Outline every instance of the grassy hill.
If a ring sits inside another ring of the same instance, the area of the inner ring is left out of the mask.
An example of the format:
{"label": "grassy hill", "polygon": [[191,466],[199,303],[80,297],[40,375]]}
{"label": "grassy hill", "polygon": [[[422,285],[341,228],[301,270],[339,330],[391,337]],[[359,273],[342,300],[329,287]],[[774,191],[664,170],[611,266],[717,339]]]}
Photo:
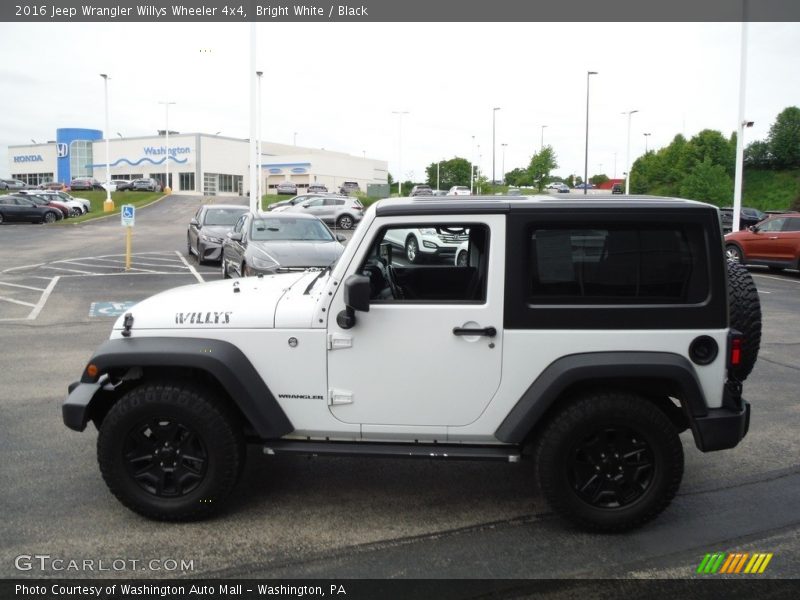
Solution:
{"label": "grassy hill", "polygon": [[782,210],[791,208],[795,200],[800,199],[800,169],[784,171],[746,169],[744,174],[743,193],[743,205],[763,210]]}

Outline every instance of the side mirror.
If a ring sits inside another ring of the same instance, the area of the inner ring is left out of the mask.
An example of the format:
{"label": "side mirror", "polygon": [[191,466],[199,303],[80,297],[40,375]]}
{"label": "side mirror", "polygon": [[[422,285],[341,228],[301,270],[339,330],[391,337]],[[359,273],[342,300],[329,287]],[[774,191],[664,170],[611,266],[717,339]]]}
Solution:
{"label": "side mirror", "polygon": [[240,241],[244,238],[243,237],[241,232],[228,232],[227,235],[228,238],[233,241]]}
{"label": "side mirror", "polygon": [[337,234],[336,237],[337,241],[342,242],[343,242],[347,241],[347,237],[341,234]]}
{"label": "side mirror", "polygon": [[392,264],[392,247],[390,243],[384,243],[386,242],[380,244],[379,251],[379,255],[384,264],[388,266]]}
{"label": "side mirror", "polygon": [[747,229],[753,233],[758,233],[759,231],[759,229],[757,225],[752,225],[747,228]]}
{"label": "side mirror", "polygon": [[368,276],[353,274],[347,278],[345,282],[344,297],[346,308],[337,315],[337,324],[343,329],[347,329],[351,328],[356,324],[355,311],[361,311],[368,312],[371,289],[370,280]]}
{"label": "side mirror", "polygon": [[200,228],[199,222],[198,222],[196,218],[192,218],[190,221],[190,225]]}

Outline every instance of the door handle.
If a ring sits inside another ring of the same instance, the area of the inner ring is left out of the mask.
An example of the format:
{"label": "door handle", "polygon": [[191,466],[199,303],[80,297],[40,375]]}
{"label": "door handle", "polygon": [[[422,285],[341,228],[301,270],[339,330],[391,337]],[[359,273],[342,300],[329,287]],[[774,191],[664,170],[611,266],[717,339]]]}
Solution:
{"label": "door handle", "polygon": [[457,336],[480,336],[495,337],[497,333],[496,327],[476,328],[471,328],[455,327],[453,330],[453,334]]}

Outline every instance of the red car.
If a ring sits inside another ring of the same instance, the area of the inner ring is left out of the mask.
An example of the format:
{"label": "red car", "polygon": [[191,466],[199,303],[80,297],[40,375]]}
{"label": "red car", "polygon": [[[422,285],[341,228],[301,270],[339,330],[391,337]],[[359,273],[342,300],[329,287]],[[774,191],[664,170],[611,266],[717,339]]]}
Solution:
{"label": "red car", "polygon": [[773,270],[792,269],[800,269],[800,213],[786,213],[772,216],[749,228],[725,235],[726,250],[728,259],[748,265],[761,265],[766,266]]}
{"label": "red car", "polygon": [[61,211],[63,218],[68,218],[71,216],[70,209],[67,205],[57,201],[44,198],[37,196],[28,195],[23,197],[25,197],[31,200],[36,204],[40,206],[46,206],[48,205]]}

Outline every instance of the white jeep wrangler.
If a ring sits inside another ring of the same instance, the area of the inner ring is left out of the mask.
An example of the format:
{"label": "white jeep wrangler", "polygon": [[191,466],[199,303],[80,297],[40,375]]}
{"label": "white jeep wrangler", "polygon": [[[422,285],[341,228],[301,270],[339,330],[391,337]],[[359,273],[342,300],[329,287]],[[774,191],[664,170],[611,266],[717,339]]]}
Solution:
{"label": "white jeep wrangler", "polygon": [[[742,267],[726,264],[717,208],[698,202],[662,198],[519,199],[479,198],[383,200],[369,209],[338,262],[322,272],[291,273],[206,283],[169,290],[139,303],[116,322],[110,338],[94,354],[62,406],[65,425],[80,432],[91,419],[99,429],[98,458],[102,474],[112,492],[130,509],[152,518],[177,520],[201,517],[219,508],[242,472],[246,443],[259,443],[267,454],[292,453],[516,461],[532,456],[542,491],[553,510],[585,528],[613,532],[641,525],[666,508],[678,489],[683,472],[683,447],[678,433],[688,429],[701,452],[733,448],[747,433],[750,407],[742,397],[742,382],[755,364],[760,338],[760,305],[751,277]],[[443,236],[468,238],[466,261],[418,265],[392,253],[391,240],[410,230],[434,231]]]}

